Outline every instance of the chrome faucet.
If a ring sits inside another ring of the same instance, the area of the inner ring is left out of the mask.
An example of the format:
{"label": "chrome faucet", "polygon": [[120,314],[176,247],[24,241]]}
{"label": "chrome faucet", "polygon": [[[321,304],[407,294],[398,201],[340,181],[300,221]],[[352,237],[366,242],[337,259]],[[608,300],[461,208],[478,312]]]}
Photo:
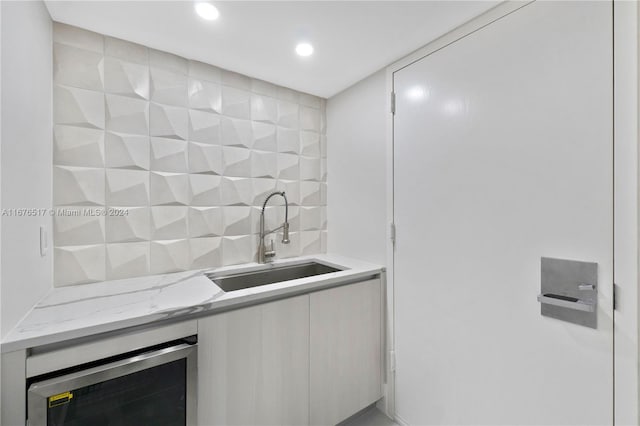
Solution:
{"label": "chrome faucet", "polygon": [[[267,259],[270,259],[274,257],[276,253],[274,247],[274,243],[271,239],[271,246],[269,250],[266,249],[265,240],[266,236],[283,228],[283,233],[282,244],[289,244],[289,234],[288,211],[288,202],[284,191],[282,192],[273,192],[267,197],[263,204],[260,216],[260,236],[258,256],[258,263],[266,263]],[[281,195],[285,201],[285,219],[283,224],[273,230],[265,231],[265,209],[268,202],[274,195]]]}

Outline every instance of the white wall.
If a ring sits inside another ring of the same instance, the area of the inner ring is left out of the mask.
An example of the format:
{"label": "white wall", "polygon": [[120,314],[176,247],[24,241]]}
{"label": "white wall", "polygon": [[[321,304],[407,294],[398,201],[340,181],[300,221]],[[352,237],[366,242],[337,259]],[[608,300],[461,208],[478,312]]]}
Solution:
{"label": "white wall", "polygon": [[[1,205],[3,209],[22,208],[51,208],[52,142],[52,30],[51,20],[43,2],[1,2],[1,113],[2,122],[0,156],[1,162],[0,183]],[[42,224],[50,230],[51,219],[48,215],[32,217],[1,217],[1,284],[1,337],[5,335],[51,286],[51,252],[45,258],[39,255],[39,228]]]}
{"label": "white wall", "polygon": [[387,99],[385,71],[382,70],[329,99],[327,103],[327,147],[328,211],[328,252],[335,253],[383,265],[386,264],[387,209],[386,138]]}

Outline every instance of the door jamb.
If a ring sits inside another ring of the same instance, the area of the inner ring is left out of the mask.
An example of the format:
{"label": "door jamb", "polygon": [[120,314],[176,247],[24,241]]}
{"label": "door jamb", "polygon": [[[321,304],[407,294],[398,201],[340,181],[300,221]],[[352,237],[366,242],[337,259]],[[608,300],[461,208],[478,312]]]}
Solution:
{"label": "door jamb", "polygon": [[639,399],[639,367],[638,334],[639,330],[638,303],[638,261],[639,203],[638,191],[639,187],[638,162],[639,89],[638,78],[640,8],[637,2],[613,1],[613,129],[614,179],[613,183],[614,197],[614,279],[616,294],[615,308],[613,312],[614,326],[613,358],[614,380],[613,398],[614,410],[613,424],[640,424]]}

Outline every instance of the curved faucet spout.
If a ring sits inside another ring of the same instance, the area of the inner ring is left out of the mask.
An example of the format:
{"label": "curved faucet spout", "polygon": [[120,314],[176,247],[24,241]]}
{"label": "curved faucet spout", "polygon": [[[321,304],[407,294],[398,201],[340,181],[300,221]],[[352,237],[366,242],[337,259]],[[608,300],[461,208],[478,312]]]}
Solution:
{"label": "curved faucet spout", "polygon": [[[264,239],[269,234],[275,232],[280,229],[283,229],[283,233],[282,244],[290,244],[289,235],[288,210],[288,201],[285,192],[281,192],[273,192],[266,198],[262,206],[260,217],[260,237],[258,257],[259,263],[265,263],[267,258],[273,258],[275,255],[275,250],[273,246],[273,241],[272,241],[270,250],[267,250]],[[265,219],[264,214],[268,202],[274,195],[279,195],[283,197],[285,202],[285,219],[283,224],[270,231],[265,231]]]}

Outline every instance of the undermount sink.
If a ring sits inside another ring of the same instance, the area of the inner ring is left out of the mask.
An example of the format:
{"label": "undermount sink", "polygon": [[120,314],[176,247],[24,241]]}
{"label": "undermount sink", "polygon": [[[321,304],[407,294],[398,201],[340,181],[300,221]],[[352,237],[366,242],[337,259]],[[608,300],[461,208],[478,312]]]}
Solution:
{"label": "undermount sink", "polygon": [[316,262],[303,263],[303,264],[275,266],[268,269],[249,272],[244,272],[232,274],[216,273],[209,273],[205,275],[224,291],[228,292],[291,280],[341,271],[342,270]]}

